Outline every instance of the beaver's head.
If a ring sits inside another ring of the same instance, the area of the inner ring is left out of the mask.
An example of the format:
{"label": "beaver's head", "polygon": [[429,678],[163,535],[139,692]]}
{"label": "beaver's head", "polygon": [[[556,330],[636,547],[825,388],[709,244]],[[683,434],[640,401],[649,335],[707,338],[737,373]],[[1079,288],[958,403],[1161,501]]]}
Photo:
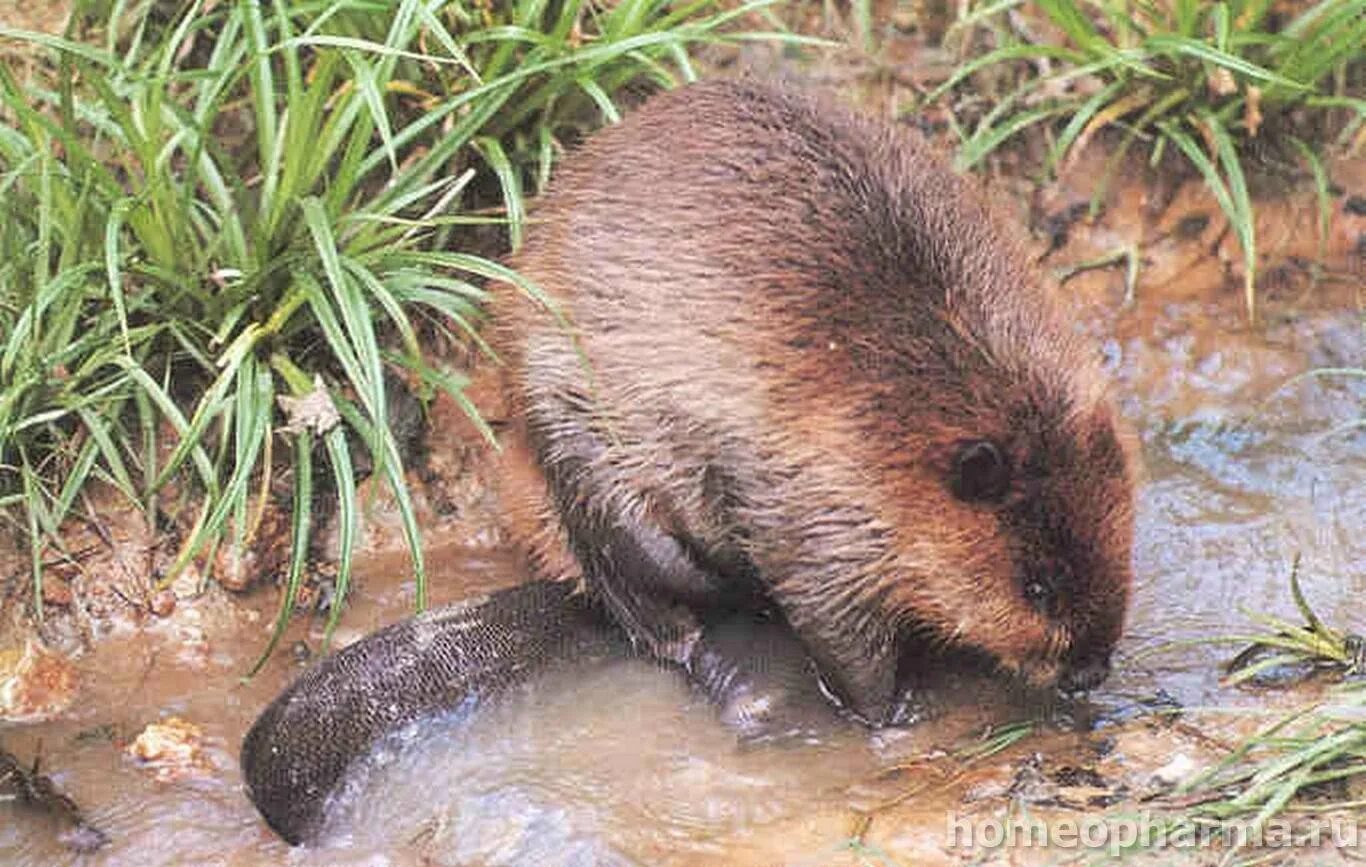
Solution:
{"label": "beaver's head", "polygon": [[[887,554],[865,580],[863,599],[854,607],[881,612],[876,621],[889,625],[884,652],[867,653],[868,666],[892,666],[908,641],[985,652],[1003,668],[1037,686],[1089,690],[1109,673],[1111,654],[1121,634],[1132,581],[1133,468],[1123,432],[1096,368],[1094,352],[1029,292],[1006,308],[948,311],[940,318],[918,320],[900,347],[890,339],[859,363],[865,387],[856,423],[863,443],[861,460],[878,467],[866,495],[871,519],[884,526]],[[888,673],[847,670],[832,678],[869,717],[880,716],[876,703],[864,705],[859,684],[888,683]]]}
{"label": "beaver's head", "polygon": [[859,454],[850,455],[864,484],[855,493],[864,538],[880,539],[873,550],[850,555],[832,541],[829,581],[800,593],[790,613],[835,691],[867,720],[886,721],[893,710],[899,664],[924,668],[929,649],[978,651],[1037,688],[1090,689],[1105,679],[1123,626],[1132,579],[1133,471],[1123,431],[1083,357],[1046,369],[958,355],[960,349],[977,354],[985,348],[974,341],[939,355],[934,374],[894,377],[856,418]]}
{"label": "beaver's head", "polygon": [[1109,672],[1111,654],[1122,630],[1132,578],[1133,474],[1113,411],[1085,381],[1073,382],[1084,369],[1064,371],[1051,382],[1002,380],[995,388],[967,387],[962,393],[969,399],[956,408],[945,406],[921,427],[929,436],[916,437],[920,458],[913,502],[907,503],[898,527],[914,528],[899,547],[907,573],[894,603],[920,630],[941,643],[986,651],[1003,667],[1038,686],[1058,685],[1065,689],[1088,689],[1099,684]]}

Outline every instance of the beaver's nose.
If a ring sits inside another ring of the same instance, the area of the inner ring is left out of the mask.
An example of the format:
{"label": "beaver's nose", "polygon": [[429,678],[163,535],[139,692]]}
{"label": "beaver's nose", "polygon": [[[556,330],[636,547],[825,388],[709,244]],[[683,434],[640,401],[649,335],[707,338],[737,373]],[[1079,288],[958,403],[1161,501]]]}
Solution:
{"label": "beaver's nose", "polygon": [[1066,692],[1083,692],[1091,690],[1101,684],[1109,675],[1111,667],[1109,653],[1103,655],[1085,658],[1071,662],[1058,679],[1059,688]]}

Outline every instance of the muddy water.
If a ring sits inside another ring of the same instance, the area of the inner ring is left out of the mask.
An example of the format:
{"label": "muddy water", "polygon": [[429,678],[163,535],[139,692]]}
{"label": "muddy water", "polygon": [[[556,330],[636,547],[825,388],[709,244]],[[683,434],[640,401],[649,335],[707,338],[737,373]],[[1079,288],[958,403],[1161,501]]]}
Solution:
{"label": "muddy water", "polygon": [[[1146,479],[1142,489],[1136,564],[1138,585],[1127,648],[1132,655],[1165,642],[1226,632],[1244,620],[1240,611],[1288,613],[1287,579],[1295,556],[1301,557],[1300,575],[1308,597],[1328,621],[1366,629],[1366,612],[1360,604],[1366,581],[1366,430],[1355,428],[1366,405],[1366,384],[1361,377],[1294,377],[1306,370],[1363,365],[1363,325],[1356,312],[1307,312],[1255,335],[1204,332],[1196,325],[1206,314],[1197,303],[1170,306],[1153,325],[1155,335],[1107,341],[1125,391],[1124,406],[1141,433]],[[1200,657],[1227,657],[1227,650],[1188,648],[1177,654],[1135,660],[1125,680],[1138,683],[1138,675],[1192,703],[1222,698]]]}

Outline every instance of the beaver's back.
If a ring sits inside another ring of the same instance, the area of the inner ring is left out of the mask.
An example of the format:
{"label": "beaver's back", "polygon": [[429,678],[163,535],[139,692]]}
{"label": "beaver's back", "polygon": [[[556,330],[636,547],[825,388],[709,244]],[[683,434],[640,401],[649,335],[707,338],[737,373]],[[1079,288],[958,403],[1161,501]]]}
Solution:
{"label": "beaver's back", "polygon": [[649,427],[635,434],[648,439],[663,425],[716,425],[718,431],[742,429],[750,440],[769,433],[805,437],[814,428],[837,440],[838,429],[873,405],[934,402],[950,415],[972,415],[961,399],[993,386],[960,383],[993,362],[1024,387],[1060,379],[1063,392],[1091,374],[1092,364],[1065,329],[1013,241],[977,196],[913,131],[885,127],[808,96],[758,84],[715,80],[659,95],[619,125],[599,132],[567,159],[535,215],[527,243],[511,264],[555,299],[577,339],[571,340],[563,322],[521,299],[505,298],[498,311],[500,342],[524,398],[546,389],[584,390],[590,369],[599,408],[632,406],[631,417],[649,417]]}

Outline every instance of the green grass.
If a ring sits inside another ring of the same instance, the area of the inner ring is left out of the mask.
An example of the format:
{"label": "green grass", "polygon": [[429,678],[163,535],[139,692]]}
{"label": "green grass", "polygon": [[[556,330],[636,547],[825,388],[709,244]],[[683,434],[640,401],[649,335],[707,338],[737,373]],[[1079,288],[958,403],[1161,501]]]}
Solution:
{"label": "green grass", "polygon": [[1304,623],[1294,623],[1275,616],[1252,611],[1248,614],[1261,627],[1261,631],[1253,634],[1230,636],[1222,641],[1246,644],[1247,648],[1230,662],[1225,684],[1235,685],[1252,681],[1264,672],[1283,666],[1298,666],[1312,672],[1327,670],[1354,675],[1366,675],[1366,649],[1361,636],[1346,633],[1327,624],[1315,613],[1304,595],[1298,579],[1300,559],[1297,555],[1292,565],[1289,581],[1293,598]]}
{"label": "green grass", "polygon": [[1298,559],[1290,577],[1291,590],[1302,624],[1263,614],[1252,615],[1262,630],[1228,639],[1247,643],[1256,653],[1241,653],[1230,665],[1229,684],[1244,683],[1273,667],[1298,663],[1355,677],[1305,707],[1281,717],[1241,743],[1229,756],[1181,785],[1175,794],[1181,797],[1204,791],[1219,795],[1196,813],[1214,819],[1247,819],[1262,823],[1284,810],[1304,809],[1325,812],[1335,809],[1361,809],[1366,803],[1366,788],[1346,802],[1325,792],[1326,784],[1366,783],[1366,679],[1366,654],[1361,637],[1327,625],[1312,609],[1298,584]]}
{"label": "green grass", "polygon": [[[1204,179],[1233,228],[1242,250],[1245,300],[1249,316],[1255,316],[1257,253],[1254,210],[1248,187],[1248,152],[1253,141],[1289,144],[1289,156],[1303,162],[1311,174],[1320,199],[1320,238],[1324,237],[1330,185],[1316,146],[1335,135],[1343,145],[1362,127],[1366,104],[1359,96],[1366,67],[1366,0],[1329,0],[1300,4],[1302,11],[1285,21],[1273,20],[1269,0],[1206,2],[1191,0],[997,0],[972,4],[957,24],[958,33],[990,33],[996,46],[965,61],[927,100],[953,95],[975,105],[975,119],[953,121],[961,139],[958,166],[969,169],[1022,131],[1040,126],[1049,134],[1048,170],[1067,165],[1102,130],[1113,127],[1122,133],[1092,205],[1097,208],[1107,180],[1136,140],[1145,145],[1154,165],[1173,149]],[[983,76],[1009,84],[985,101],[971,92],[985,86]],[[1024,29],[1010,24],[1010,14],[1032,16],[1036,26]],[[949,98],[950,114],[961,113]]]}
{"label": "green grass", "polygon": [[[1236,745],[1225,757],[1187,779],[1168,794],[1145,802],[1143,814],[1134,813],[1134,804],[1108,817],[1114,822],[1143,820],[1151,831],[1150,848],[1166,840],[1207,838],[1224,842],[1214,863],[1222,865],[1264,864],[1286,854],[1286,829],[1293,829],[1297,839],[1305,839],[1315,827],[1331,852],[1334,822],[1359,822],[1366,804],[1366,681],[1339,684],[1325,696],[1293,712],[1270,711],[1271,721]],[[1144,843],[1137,841],[1112,853],[1130,857],[1146,852]],[[1281,840],[1268,849],[1257,846],[1259,841],[1273,842],[1278,834]],[[1254,714],[1256,710],[1244,709],[1233,713]],[[1298,849],[1295,854],[1303,856],[1310,850]],[[1110,858],[1090,863],[1112,863]]]}
{"label": "green grass", "polygon": [[[331,486],[339,504],[338,597],[345,595],[358,516],[354,448],[361,448],[396,499],[416,574],[418,605],[426,605],[426,581],[417,523],[387,409],[386,374],[396,373],[424,398],[444,389],[473,415],[460,377],[440,369],[424,349],[435,339],[474,340],[486,280],[504,280],[539,298],[537,290],[473,246],[472,227],[496,221],[514,248],[521,241],[525,195],[546,182],[563,138],[615,117],[621,88],[642,81],[665,87],[693,77],[689,47],[732,37],[735,20],[773,0],[728,7],[715,0],[628,0],[612,4],[531,0],[485,5],[425,0],[241,0],[175,3],[81,3],[64,37],[0,29],[6,52],[28,51],[43,62],[26,80],[0,66],[0,511],[29,539],[36,616],[41,617],[43,562],[63,555],[63,522],[92,514],[91,484],[107,485],[157,527],[169,518],[184,532],[168,581],[192,562],[212,563],[218,546],[248,547],[276,479],[292,488],[293,542],[280,626],[289,615],[306,557],[316,488]],[[310,396],[315,406],[336,409],[341,422],[290,425],[276,398]]]}
{"label": "green grass", "polygon": [[1359,815],[1366,806],[1366,792],[1361,789],[1366,777],[1366,682],[1356,681],[1337,686],[1326,697],[1292,713],[1281,716],[1241,742],[1226,758],[1182,783],[1172,795],[1178,799],[1206,795],[1209,800],[1182,812],[1187,817],[1212,822],[1243,821],[1257,827],[1278,816],[1310,813],[1319,815],[1348,810]]}
{"label": "green grass", "polygon": [[1251,630],[1216,636],[1168,642],[1148,652],[1165,653],[1199,646],[1233,645],[1243,649],[1228,662],[1223,686],[1271,684],[1288,685],[1324,674],[1366,675],[1366,643],[1362,636],[1333,627],[1316,614],[1304,594],[1299,581],[1300,556],[1296,553],[1288,578],[1289,589],[1302,623],[1257,611],[1243,611],[1255,626]]}
{"label": "green grass", "polygon": [[[1275,667],[1297,665],[1314,672],[1333,672],[1354,677],[1329,687],[1320,695],[1291,712],[1241,708],[1228,713],[1268,715],[1271,720],[1235,746],[1226,756],[1182,782],[1170,795],[1152,803],[1157,823],[1245,832],[1264,828],[1272,820],[1335,815],[1361,816],[1366,809],[1366,679],[1366,648],[1361,637],[1326,624],[1311,608],[1298,583],[1298,557],[1290,575],[1290,590],[1303,624],[1254,612],[1252,616],[1259,629],[1213,640],[1248,646],[1229,665],[1228,685],[1245,683]],[[1224,853],[1223,863],[1233,863],[1244,854],[1244,847],[1234,846]]]}

